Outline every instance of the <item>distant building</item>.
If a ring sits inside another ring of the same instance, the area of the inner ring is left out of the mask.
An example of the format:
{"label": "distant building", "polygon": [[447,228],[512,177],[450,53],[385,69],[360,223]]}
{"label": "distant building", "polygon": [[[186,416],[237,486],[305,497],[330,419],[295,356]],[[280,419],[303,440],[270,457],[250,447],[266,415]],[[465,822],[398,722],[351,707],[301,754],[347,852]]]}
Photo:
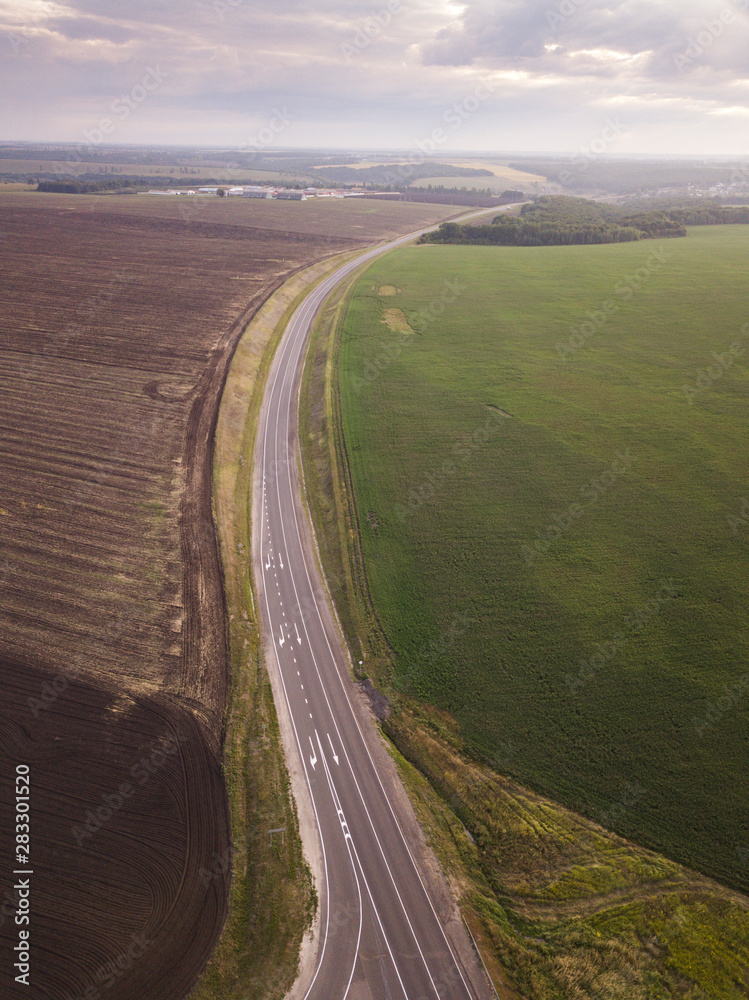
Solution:
{"label": "distant building", "polygon": [[262,199],[266,200],[271,198],[271,192],[266,189],[252,189],[243,191],[243,197],[253,199]]}
{"label": "distant building", "polygon": [[236,186],[238,187],[233,187],[229,188],[226,192],[227,196],[243,196],[244,192],[244,188],[240,186]]}
{"label": "distant building", "polygon": [[218,187],[202,187],[198,189],[198,194],[217,194],[218,190]]}
{"label": "distant building", "polygon": [[307,194],[302,191],[296,190],[284,190],[277,192],[276,197],[279,200],[302,201],[307,200]]}

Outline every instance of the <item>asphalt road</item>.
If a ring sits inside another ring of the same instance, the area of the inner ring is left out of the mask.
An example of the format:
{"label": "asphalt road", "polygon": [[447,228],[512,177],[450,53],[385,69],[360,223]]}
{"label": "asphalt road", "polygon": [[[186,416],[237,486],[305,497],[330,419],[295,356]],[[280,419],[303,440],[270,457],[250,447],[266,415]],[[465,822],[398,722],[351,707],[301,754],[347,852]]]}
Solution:
{"label": "asphalt road", "polygon": [[268,666],[276,689],[284,694],[278,711],[287,740],[286,753],[297,779],[297,800],[303,829],[306,817],[317,829],[319,928],[314,953],[309,955],[295,994],[308,1000],[482,1000],[493,996],[461,925],[445,914],[445,900],[436,899],[433,886],[417,865],[414,835],[384,773],[373,724],[363,713],[347,665],[347,656],[325,596],[301,493],[298,459],[298,393],[306,346],[314,318],[332,289],[367,261],[416,237],[412,234],[376,248],[346,264],[313,289],[290,319],[271,367],[261,414],[256,456],[253,555]]}

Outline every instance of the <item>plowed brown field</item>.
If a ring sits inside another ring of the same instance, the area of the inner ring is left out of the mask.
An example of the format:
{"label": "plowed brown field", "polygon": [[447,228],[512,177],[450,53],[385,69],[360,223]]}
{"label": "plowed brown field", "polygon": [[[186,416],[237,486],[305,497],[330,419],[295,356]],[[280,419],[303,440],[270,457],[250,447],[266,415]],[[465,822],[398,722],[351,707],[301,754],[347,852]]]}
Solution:
{"label": "plowed brown field", "polygon": [[[250,315],[288,273],[327,254],[438,219],[437,206],[334,204],[326,206],[254,204],[184,208],[167,199],[0,195],[0,722],[0,903],[0,996],[50,1000],[175,1000],[184,996],[207,962],[226,915],[227,885],[228,809],[219,765],[228,684],[224,604],[211,510],[211,452],[219,399],[234,346]],[[18,939],[13,913],[13,779],[18,764],[31,768],[32,987],[18,985],[9,958]]]}

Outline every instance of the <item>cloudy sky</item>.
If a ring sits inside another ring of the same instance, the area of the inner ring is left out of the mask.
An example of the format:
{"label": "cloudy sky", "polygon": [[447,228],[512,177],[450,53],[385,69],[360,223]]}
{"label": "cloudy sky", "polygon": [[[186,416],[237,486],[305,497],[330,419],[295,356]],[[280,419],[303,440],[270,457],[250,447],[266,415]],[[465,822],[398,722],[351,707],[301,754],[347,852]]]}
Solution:
{"label": "cloudy sky", "polygon": [[277,147],[416,148],[438,130],[440,150],[574,151],[604,140],[610,153],[749,154],[749,2],[743,0],[423,0],[276,0],[0,0],[0,70],[5,98],[0,116],[0,140],[81,141],[106,123],[107,141],[201,144],[238,148],[272,132]]}

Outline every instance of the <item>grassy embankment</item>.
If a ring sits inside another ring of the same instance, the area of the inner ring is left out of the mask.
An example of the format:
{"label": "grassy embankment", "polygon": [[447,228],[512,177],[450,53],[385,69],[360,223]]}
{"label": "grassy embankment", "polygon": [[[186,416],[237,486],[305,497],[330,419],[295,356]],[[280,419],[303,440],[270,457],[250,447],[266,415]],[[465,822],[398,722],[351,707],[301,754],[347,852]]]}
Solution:
{"label": "grassy embankment", "polygon": [[[741,764],[749,734],[743,704],[747,637],[739,610],[746,605],[747,506],[742,497],[746,475],[746,374],[743,365],[742,274],[749,260],[749,231],[741,228],[691,230],[687,240],[623,246],[522,249],[424,247],[400,251],[374,264],[359,281],[349,304],[343,291],[319,324],[304,386],[306,477],[321,550],[344,629],[356,655],[397,704],[388,728],[399,749],[405,777],[474,926],[517,988],[536,997],[741,997],[749,993],[749,922],[745,898],[601,828],[611,828],[737,886],[746,885],[747,827]],[[567,811],[539,793],[563,802],[601,824]],[[445,308],[432,306],[447,288]]]}
{"label": "grassy embankment", "polygon": [[[215,442],[214,475],[214,509],[220,540],[229,620],[232,684],[225,748],[225,777],[231,806],[233,851],[230,915],[221,940],[205,975],[190,1000],[271,1000],[283,997],[295,979],[301,939],[315,912],[315,891],[303,855],[270,683],[262,661],[251,574],[251,537],[250,506],[256,422],[270,360],[285,323],[302,297],[335,266],[330,259],[305,270],[290,279],[264,304],[245,332],[235,354],[224,391]],[[270,831],[284,828],[286,834],[270,837]],[[229,858],[216,858],[217,867],[229,863]]]}

